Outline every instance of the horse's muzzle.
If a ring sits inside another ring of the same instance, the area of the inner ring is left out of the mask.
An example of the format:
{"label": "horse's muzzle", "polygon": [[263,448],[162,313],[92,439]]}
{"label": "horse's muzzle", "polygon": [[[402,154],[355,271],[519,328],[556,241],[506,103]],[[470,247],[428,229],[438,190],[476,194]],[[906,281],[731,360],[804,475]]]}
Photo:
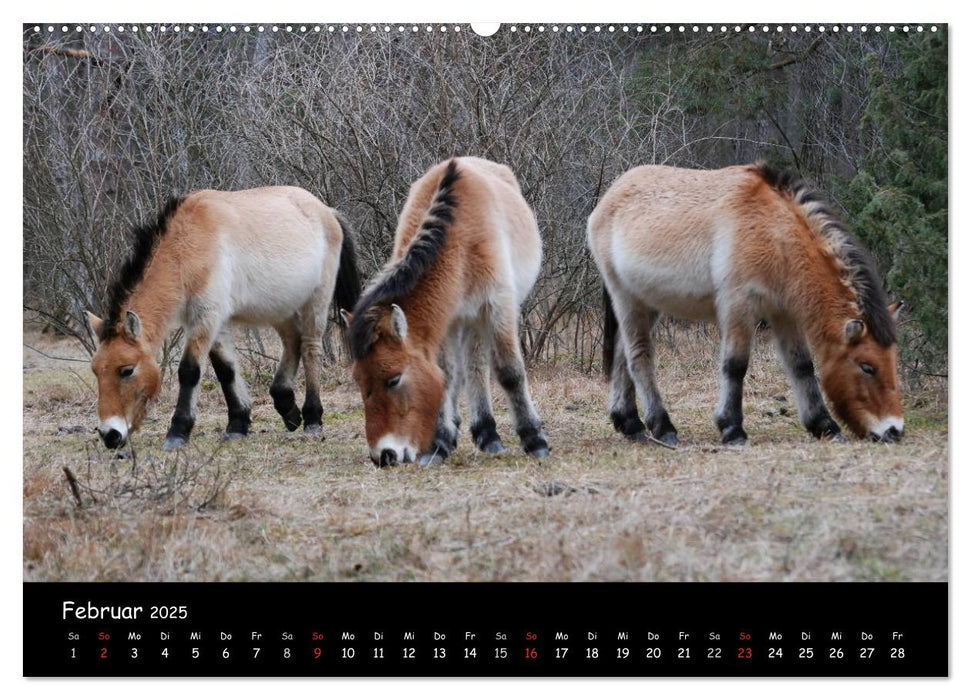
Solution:
{"label": "horse's muzzle", "polygon": [[899,442],[903,436],[903,430],[899,430],[895,427],[891,426],[882,434],[870,433],[871,440],[875,442],[892,443]]}
{"label": "horse's muzzle", "polygon": [[103,432],[99,429],[99,434],[105,446],[110,449],[114,449],[123,445],[125,440],[121,433],[117,430],[113,428]]}

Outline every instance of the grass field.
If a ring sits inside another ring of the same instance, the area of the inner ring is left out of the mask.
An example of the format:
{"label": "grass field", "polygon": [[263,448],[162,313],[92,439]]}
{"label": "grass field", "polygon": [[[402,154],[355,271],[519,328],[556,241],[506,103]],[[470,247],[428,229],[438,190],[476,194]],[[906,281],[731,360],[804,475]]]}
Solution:
{"label": "grass field", "polygon": [[[531,370],[533,395],[551,441],[553,456],[541,463],[521,456],[501,392],[496,387],[498,426],[510,453],[494,459],[474,451],[464,423],[458,451],[443,467],[376,469],[367,457],[360,400],[345,368],[328,367],[323,378],[324,441],[285,432],[266,392],[273,364],[256,353],[243,365],[252,382],[254,421],[248,440],[224,444],[225,407],[210,368],[204,376],[197,426],[189,447],[177,455],[159,451],[174,404],[176,379],[169,373],[160,402],[135,440],[135,458],[117,459],[97,441],[94,379],[85,363],[52,358],[86,359],[79,345],[27,331],[24,352],[24,580],[206,581],[211,580],[663,580],[667,581],[806,580],[946,580],[948,557],[948,451],[946,383],[910,390],[905,398],[906,439],[898,445],[816,443],[798,425],[792,394],[765,339],[760,342],[745,388],[747,447],[722,447],[710,417],[717,392],[714,342],[697,334],[661,351],[658,381],[683,442],[674,452],[655,445],[633,445],[614,434],[605,413],[606,388],[601,378],[564,368]],[[73,495],[63,468],[76,475],[79,500]]]}

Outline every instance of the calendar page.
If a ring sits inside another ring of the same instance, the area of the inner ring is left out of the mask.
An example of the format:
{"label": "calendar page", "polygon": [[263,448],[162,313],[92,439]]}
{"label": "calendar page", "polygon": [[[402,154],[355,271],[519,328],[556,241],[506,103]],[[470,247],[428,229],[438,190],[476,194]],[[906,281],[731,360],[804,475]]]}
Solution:
{"label": "calendar page", "polygon": [[23,25],[23,555],[25,676],[631,676],[948,676],[948,28],[946,24],[582,23],[501,24],[209,23],[124,24],[42,22]]}

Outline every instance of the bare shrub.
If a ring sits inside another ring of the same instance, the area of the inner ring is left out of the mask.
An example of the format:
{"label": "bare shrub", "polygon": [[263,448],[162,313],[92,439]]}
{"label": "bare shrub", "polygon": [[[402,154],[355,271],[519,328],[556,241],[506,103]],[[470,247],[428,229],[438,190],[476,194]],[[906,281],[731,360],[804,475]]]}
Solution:
{"label": "bare shrub", "polygon": [[[83,309],[100,312],[111,270],[126,248],[125,231],[153,214],[169,192],[207,188],[236,189],[277,184],[300,185],[346,213],[360,233],[362,273],[369,276],[389,256],[398,213],[412,182],[431,165],[453,155],[479,155],[511,166],[536,212],[544,240],[545,261],[538,285],[523,309],[522,344],[530,364],[565,361],[589,371],[599,362],[601,282],[585,246],[585,220],[609,184],[626,169],[648,162],[711,168],[767,156],[796,163],[810,175],[852,173],[868,143],[859,130],[859,114],[872,89],[861,63],[867,54],[892,63],[891,38],[836,35],[753,37],[503,31],[487,39],[468,32],[409,31],[397,32],[158,32],[24,33],[24,237],[25,311],[93,349],[83,327]],[[725,85],[726,56],[745,59]],[[672,340],[684,325],[668,324],[664,332]]]}

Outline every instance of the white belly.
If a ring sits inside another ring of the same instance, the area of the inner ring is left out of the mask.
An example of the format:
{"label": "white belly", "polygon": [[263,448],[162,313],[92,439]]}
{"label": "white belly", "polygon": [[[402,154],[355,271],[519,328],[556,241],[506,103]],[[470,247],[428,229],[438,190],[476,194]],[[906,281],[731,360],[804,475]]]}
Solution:
{"label": "white belly", "polygon": [[322,282],[324,243],[321,239],[315,251],[285,252],[268,255],[263,251],[243,251],[237,249],[224,256],[218,279],[214,279],[210,288],[213,298],[220,297],[226,300],[225,314],[234,322],[252,325],[271,325],[291,316],[312,299],[315,288]]}
{"label": "white belly", "polygon": [[611,261],[619,283],[626,292],[646,305],[672,317],[692,320],[709,321],[715,318],[716,285],[713,278],[710,257],[706,255],[686,255],[673,262],[670,256],[652,255],[650,250],[639,246],[625,245],[623,236],[614,236]]}

